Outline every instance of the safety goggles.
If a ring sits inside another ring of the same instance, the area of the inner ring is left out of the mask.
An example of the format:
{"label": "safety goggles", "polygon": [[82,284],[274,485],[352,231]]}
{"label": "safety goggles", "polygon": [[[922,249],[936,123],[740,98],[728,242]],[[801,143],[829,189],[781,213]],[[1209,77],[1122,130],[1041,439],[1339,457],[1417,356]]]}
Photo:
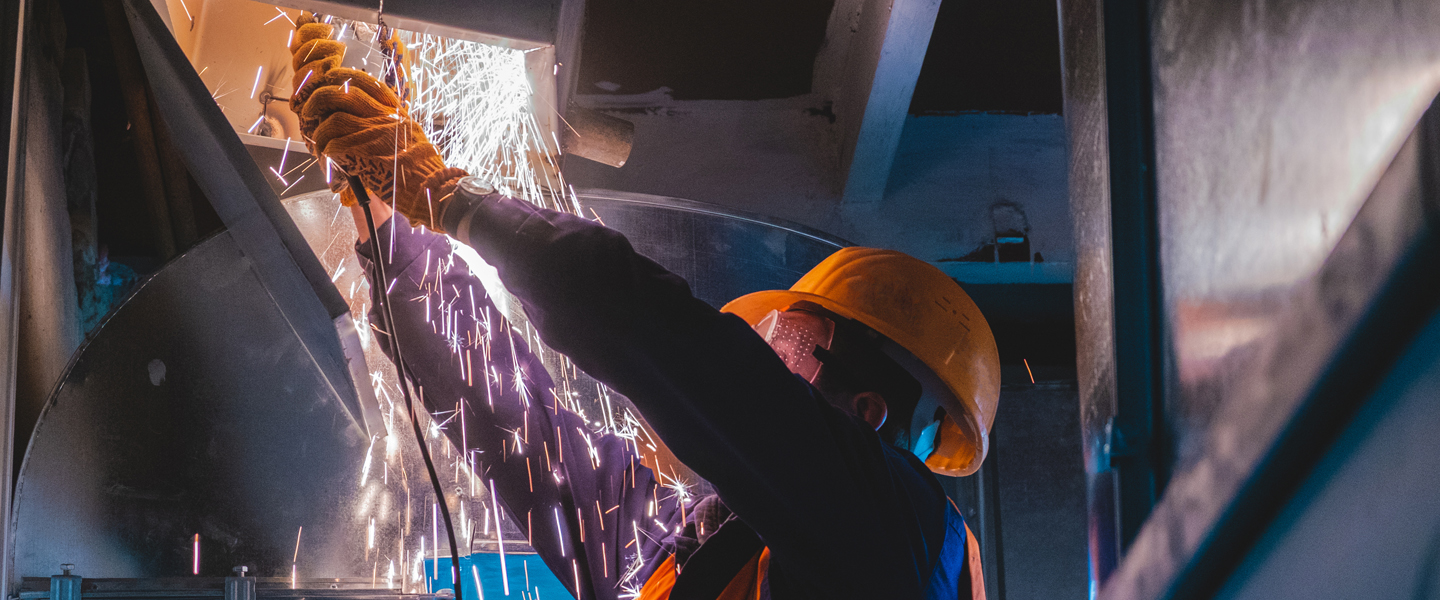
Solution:
{"label": "safety goggles", "polygon": [[829,350],[833,341],[836,324],[830,319],[815,313],[801,310],[782,311],[774,309],[756,325],[755,329],[780,357],[792,372],[813,383],[818,375],[823,362],[816,355],[816,349]]}

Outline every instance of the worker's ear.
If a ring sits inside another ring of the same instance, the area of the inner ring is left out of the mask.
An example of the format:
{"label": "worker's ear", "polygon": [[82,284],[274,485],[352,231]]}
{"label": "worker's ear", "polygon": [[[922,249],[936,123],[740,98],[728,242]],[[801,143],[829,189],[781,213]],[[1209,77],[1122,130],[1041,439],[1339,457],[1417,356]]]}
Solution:
{"label": "worker's ear", "polygon": [[855,395],[852,402],[854,413],[872,427],[878,431],[885,422],[888,415],[888,408],[883,396],[875,392],[866,391]]}

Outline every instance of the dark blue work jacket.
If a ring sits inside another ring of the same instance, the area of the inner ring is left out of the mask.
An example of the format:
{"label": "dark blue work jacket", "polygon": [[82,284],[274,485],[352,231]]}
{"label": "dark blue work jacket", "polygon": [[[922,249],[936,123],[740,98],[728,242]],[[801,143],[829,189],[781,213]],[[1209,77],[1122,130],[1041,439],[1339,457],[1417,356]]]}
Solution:
{"label": "dark blue work jacket", "polygon": [[[389,294],[408,368],[431,411],[464,410],[465,440],[452,420],[445,432],[478,457],[478,467],[546,564],[580,600],[634,598],[662,564],[683,564],[674,597],[712,598],[733,576],[732,564],[764,545],[770,553],[761,595],[776,598],[972,598],[965,527],[934,477],[914,455],[885,443],[864,422],[833,407],[811,386],[794,375],[748,324],[693,297],[686,282],[635,251],[621,234],[592,221],[495,195],[478,204],[481,214],[466,241],[496,270],[507,289],[519,300],[540,338],[587,373],[629,398],[678,459],[714,486],[722,503],[694,497],[685,505],[670,480],[641,464],[635,441],[593,430],[583,418],[559,406],[554,382],[530,347],[530,333],[509,327],[479,282],[442,236],[412,227],[398,214],[381,228],[378,239],[391,279]],[[370,270],[376,244],[357,246],[362,265]],[[737,532],[717,539],[719,526]],[[710,517],[709,531],[696,531]]]}

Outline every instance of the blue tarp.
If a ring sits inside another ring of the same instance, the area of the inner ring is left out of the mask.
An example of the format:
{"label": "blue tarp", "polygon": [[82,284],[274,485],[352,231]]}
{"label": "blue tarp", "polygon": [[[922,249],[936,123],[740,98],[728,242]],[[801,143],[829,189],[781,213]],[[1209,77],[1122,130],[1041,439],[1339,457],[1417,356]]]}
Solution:
{"label": "blue tarp", "polygon": [[[534,554],[506,554],[505,562],[509,585],[508,596],[501,570],[500,554],[486,553],[475,553],[461,558],[463,600],[495,600],[509,598],[524,600],[573,600],[573,597],[538,556]],[[439,558],[438,570],[434,560],[425,561],[426,573],[431,590],[441,590],[451,587],[450,557]],[[480,581],[479,589],[484,593],[477,594],[476,576]]]}

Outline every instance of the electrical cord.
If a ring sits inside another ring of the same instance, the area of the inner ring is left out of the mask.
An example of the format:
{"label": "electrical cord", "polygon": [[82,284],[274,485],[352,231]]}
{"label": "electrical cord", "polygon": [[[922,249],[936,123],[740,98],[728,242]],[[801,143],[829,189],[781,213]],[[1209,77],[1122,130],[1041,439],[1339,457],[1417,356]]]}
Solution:
{"label": "electrical cord", "polygon": [[378,291],[383,327],[387,330],[391,355],[400,373],[400,385],[402,394],[425,465],[436,496],[447,537],[452,558],[452,586],[456,600],[463,600],[457,539],[445,495],[421,428],[409,389],[410,375],[402,356],[398,333],[385,285],[387,278],[385,266],[386,261],[382,255],[378,232],[370,206],[370,198],[367,190],[357,176],[347,174],[348,182],[365,216],[366,224],[372,245],[376,250],[374,255],[376,268],[372,289]]}

